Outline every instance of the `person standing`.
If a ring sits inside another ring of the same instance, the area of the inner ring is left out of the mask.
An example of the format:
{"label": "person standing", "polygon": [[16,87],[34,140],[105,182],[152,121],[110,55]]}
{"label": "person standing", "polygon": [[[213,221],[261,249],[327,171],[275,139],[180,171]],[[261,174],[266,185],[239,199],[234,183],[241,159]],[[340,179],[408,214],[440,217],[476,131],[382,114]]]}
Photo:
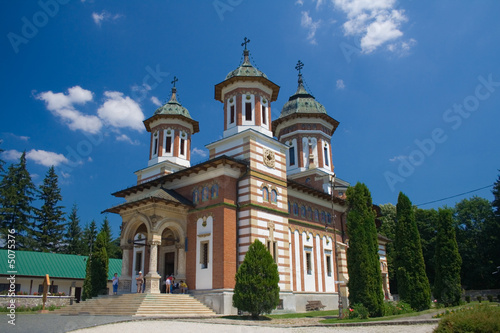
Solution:
{"label": "person standing", "polygon": [[144,282],[144,278],[142,274],[142,271],[139,271],[139,275],[136,279],[137,289],[137,293],[142,293],[142,286]]}
{"label": "person standing", "polygon": [[117,295],[117,291],[119,282],[119,279],[116,272],[115,274],[114,272],[114,276],[112,280],[113,292],[114,295]]}
{"label": "person standing", "polygon": [[168,278],[167,276],[166,283],[166,293],[169,294],[171,293],[171,285],[172,281],[171,277],[173,276],[169,276]]}

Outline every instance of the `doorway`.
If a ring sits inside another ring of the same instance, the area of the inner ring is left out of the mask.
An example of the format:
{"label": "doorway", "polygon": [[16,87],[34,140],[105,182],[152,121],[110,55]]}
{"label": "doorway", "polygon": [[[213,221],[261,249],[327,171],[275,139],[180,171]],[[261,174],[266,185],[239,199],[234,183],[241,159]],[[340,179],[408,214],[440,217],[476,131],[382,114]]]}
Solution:
{"label": "doorway", "polygon": [[[164,269],[163,274],[164,280],[169,276],[175,273],[175,252],[166,252],[164,255]],[[166,292],[166,287],[163,283],[162,292]]]}

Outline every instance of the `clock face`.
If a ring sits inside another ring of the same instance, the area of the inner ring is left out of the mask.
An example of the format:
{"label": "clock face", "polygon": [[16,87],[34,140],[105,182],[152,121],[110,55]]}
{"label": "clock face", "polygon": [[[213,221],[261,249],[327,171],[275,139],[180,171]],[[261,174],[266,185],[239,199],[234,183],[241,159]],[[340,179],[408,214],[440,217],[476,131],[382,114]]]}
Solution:
{"label": "clock face", "polygon": [[275,156],[274,152],[268,149],[264,149],[263,160],[264,164],[269,167],[272,168],[276,167],[275,166]]}

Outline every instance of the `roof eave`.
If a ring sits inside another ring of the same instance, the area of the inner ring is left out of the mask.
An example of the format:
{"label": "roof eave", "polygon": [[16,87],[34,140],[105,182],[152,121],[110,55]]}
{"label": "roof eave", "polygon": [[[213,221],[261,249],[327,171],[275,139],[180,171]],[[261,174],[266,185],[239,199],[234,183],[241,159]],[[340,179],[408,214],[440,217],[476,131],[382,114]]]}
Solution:
{"label": "roof eave", "polygon": [[277,100],[278,95],[280,87],[268,79],[264,77],[258,76],[234,76],[220,83],[215,85],[215,94],[214,98],[222,103],[222,89],[232,83],[236,81],[256,81],[260,82],[272,89],[271,103]]}

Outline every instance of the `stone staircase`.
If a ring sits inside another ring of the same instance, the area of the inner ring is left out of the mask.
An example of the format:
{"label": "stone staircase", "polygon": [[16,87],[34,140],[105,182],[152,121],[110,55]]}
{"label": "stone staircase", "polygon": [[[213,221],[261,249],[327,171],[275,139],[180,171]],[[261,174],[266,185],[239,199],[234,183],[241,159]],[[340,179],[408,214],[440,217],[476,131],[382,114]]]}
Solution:
{"label": "stone staircase", "polygon": [[113,296],[101,296],[82,302],[66,306],[53,312],[54,314],[69,315],[119,315],[130,316],[153,317],[207,317],[216,316],[215,312],[188,294],[124,294]]}

